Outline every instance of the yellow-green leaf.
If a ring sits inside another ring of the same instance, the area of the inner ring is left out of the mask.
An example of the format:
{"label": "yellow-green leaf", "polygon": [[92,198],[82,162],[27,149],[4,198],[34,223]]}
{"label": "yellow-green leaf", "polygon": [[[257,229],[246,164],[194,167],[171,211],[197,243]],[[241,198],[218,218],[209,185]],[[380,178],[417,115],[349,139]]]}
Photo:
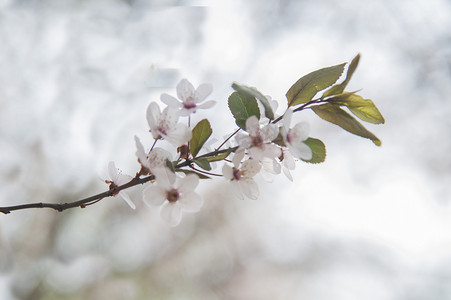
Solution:
{"label": "yellow-green leaf", "polygon": [[202,147],[204,143],[205,143],[212,133],[212,130],[209,122],[207,119],[203,119],[198,123],[196,125],[193,129],[192,132],[192,137],[190,141],[190,152],[194,158],[196,156]]}
{"label": "yellow-green leaf", "polygon": [[208,160],[204,158],[198,158],[200,159],[196,159],[192,160],[193,162],[201,168],[210,172],[211,168],[210,164]]}
{"label": "yellow-green leaf", "polygon": [[250,116],[255,115],[260,120],[260,112],[257,101],[255,97],[244,94],[237,92],[233,92],[228,99],[228,104],[229,108],[233,115],[236,123],[241,129],[246,130],[245,125],[247,120]]}
{"label": "yellow-green leaf", "polygon": [[253,97],[260,101],[260,102],[263,106],[265,110],[265,115],[268,119],[273,120],[274,118],[274,113],[267,98],[259,91],[255,88],[254,87],[250,87],[236,83],[233,83],[231,87],[240,93]]}
{"label": "yellow-green leaf", "polygon": [[228,155],[232,152],[232,148],[230,148],[226,151],[221,153],[214,156],[212,156],[206,157],[207,161],[210,162],[220,161],[223,160],[228,157]]}
{"label": "yellow-green leaf", "polygon": [[313,106],[312,109],[317,115],[323,119],[339,126],[351,133],[372,140],[377,146],[381,146],[381,142],[374,134],[369,131],[360,123],[356,119],[336,105],[329,103],[318,105],[319,106]]}
{"label": "yellow-green leaf", "polygon": [[291,86],[286,95],[288,102],[288,106],[293,106],[298,104],[305,103],[309,102],[318,92],[330,86],[336,82],[342,74],[345,64],[345,63],[333,66],[314,71],[304,76]]}
{"label": "yellow-green leaf", "polygon": [[324,144],[321,140],[309,137],[308,139],[303,142],[312,150],[312,159],[308,160],[302,160],[306,162],[315,164],[324,162],[326,157],[326,148]]}
{"label": "yellow-green leaf", "polygon": [[362,120],[370,123],[377,124],[381,124],[386,123],[382,115],[374,103],[369,99],[365,99],[362,97],[353,93],[344,93],[330,98],[331,103],[337,104],[342,106],[346,106],[353,114]]}
{"label": "yellow-green leaf", "polygon": [[351,62],[348,68],[345,80],[341,83],[333,86],[329,89],[325,91],[321,98],[324,98],[333,95],[342,94],[350,80],[358,65],[360,58],[360,54],[358,54]]}

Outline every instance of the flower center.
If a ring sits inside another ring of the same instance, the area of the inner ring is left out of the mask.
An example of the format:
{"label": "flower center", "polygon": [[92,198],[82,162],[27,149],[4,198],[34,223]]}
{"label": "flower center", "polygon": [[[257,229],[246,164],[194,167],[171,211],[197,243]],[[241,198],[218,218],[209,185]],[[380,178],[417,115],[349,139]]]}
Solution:
{"label": "flower center", "polygon": [[160,120],[159,124],[158,125],[157,129],[160,134],[160,135],[167,136],[167,132],[169,128],[169,127],[168,123],[164,120]]}
{"label": "flower center", "polygon": [[174,189],[170,189],[172,190],[167,191],[166,198],[170,203],[173,203],[180,199],[180,195],[178,191],[178,190],[173,188]]}
{"label": "flower center", "polygon": [[294,141],[293,140],[294,137],[292,133],[288,132],[286,136],[286,139],[289,144],[290,144]]}
{"label": "flower center", "polygon": [[196,108],[196,104],[192,98],[193,97],[188,97],[186,101],[183,102],[183,107],[186,109],[191,109]]}
{"label": "flower center", "polygon": [[241,174],[239,169],[233,168],[233,176],[234,180],[238,180],[237,181],[241,179]]}
{"label": "flower center", "polygon": [[257,147],[261,147],[263,144],[263,138],[259,135],[255,136],[252,137],[252,142],[253,146]]}

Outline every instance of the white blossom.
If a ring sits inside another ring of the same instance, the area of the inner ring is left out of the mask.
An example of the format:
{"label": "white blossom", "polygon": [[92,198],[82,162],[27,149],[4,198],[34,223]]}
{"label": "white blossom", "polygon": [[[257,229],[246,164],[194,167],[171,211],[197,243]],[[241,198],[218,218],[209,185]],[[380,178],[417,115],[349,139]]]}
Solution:
{"label": "white blossom", "polygon": [[195,212],[199,211],[203,203],[202,197],[193,191],[198,186],[199,178],[195,175],[191,174],[182,178],[174,176],[175,177],[168,177],[166,172],[156,173],[156,182],[153,184],[146,187],[143,192],[143,199],[146,204],[150,206],[160,206],[160,215],[169,225],[174,226],[178,225],[180,223],[182,216],[182,211],[191,212]]}
{"label": "white blossom", "polygon": [[152,134],[154,139],[162,139],[166,140],[170,143],[176,147],[188,142],[191,138],[192,133],[190,129],[185,125],[178,122],[178,115],[175,110],[174,110],[167,106],[161,113],[159,106],[154,101],[148,106],[147,113],[147,120]]}
{"label": "white blossom", "polygon": [[166,168],[166,160],[172,161],[172,157],[171,153],[161,148],[156,147],[151,150],[149,154],[146,154],[144,147],[141,142],[137,136],[135,136],[135,141],[137,149],[136,154],[139,162],[144,169],[148,172],[153,174],[156,169]]}
{"label": "white blossom", "polygon": [[212,90],[212,86],[209,84],[201,84],[196,90],[194,87],[187,79],[182,79],[178,84],[176,88],[179,100],[167,94],[163,93],[160,97],[162,102],[169,106],[178,109],[179,116],[188,116],[192,113],[195,113],[197,109],[206,109],[212,107],[216,102],[211,100],[201,104],[199,104],[203,101],[211,94]]}
{"label": "white blossom", "polygon": [[291,153],[294,157],[299,159],[310,160],[312,157],[312,152],[311,148],[307,146],[304,142],[308,137],[309,131],[309,125],[305,122],[301,122],[297,124],[292,128],[290,128],[291,121],[293,112],[291,108],[286,111],[286,112],[282,120],[282,136],[285,144]]}
{"label": "white blossom", "polygon": [[279,147],[271,142],[277,137],[278,133],[277,129],[274,124],[270,124],[266,125],[261,128],[258,120],[256,116],[250,116],[246,121],[246,130],[249,135],[238,135],[237,140],[241,148],[248,149],[251,157],[257,160],[261,160],[265,157],[272,159],[277,157],[281,155],[281,151]]}
{"label": "white blossom", "polygon": [[[120,173],[116,167],[114,162],[110,161],[108,165],[108,171],[109,179],[105,180],[106,183],[110,184],[110,189],[114,188],[127,183],[131,181],[132,180],[131,176]],[[121,196],[121,198],[133,209],[137,208],[136,207],[135,205],[132,201],[127,193],[122,190],[117,195]]]}
{"label": "white blossom", "polygon": [[257,199],[259,195],[258,187],[253,178],[256,174],[260,171],[261,167],[260,163],[254,159],[248,159],[242,163],[240,168],[240,163],[244,156],[244,150],[240,150],[236,152],[232,161],[234,167],[232,167],[227,164],[224,165],[222,170],[224,177],[231,181],[233,186],[232,190],[239,199],[244,199],[243,195],[253,200]]}

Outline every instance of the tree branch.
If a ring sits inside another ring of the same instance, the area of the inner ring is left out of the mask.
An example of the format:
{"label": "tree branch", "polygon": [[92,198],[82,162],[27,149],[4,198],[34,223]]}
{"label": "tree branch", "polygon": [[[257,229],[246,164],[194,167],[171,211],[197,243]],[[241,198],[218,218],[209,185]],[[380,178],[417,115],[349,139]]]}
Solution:
{"label": "tree branch", "polygon": [[77,201],[65,203],[45,203],[41,202],[35,203],[31,203],[19,205],[4,207],[0,207],[0,212],[4,214],[8,214],[12,211],[33,208],[50,208],[61,212],[68,209],[77,207],[84,208],[101,200],[104,198],[110,197],[116,195],[122,190],[129,188],[133,186],[147,182],[156,178],[152,175],[143,178],[135,177],[129,182],[125,184],[109,190],[105,192],[82,199]]}

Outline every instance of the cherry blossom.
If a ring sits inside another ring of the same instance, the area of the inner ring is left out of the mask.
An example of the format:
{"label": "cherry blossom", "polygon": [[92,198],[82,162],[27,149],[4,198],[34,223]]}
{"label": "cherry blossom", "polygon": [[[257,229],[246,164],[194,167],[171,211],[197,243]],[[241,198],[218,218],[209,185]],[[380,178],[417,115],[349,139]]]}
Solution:
{"label": "cherry blossom", "polygon": [[265,157],[271,158],[275,158],[281,155],[281,151],[279,147],[272,143],[271,142],[277,137],[278,133],[277,129],[274,124],[269,124],[261,128],[258,120],[256,116],[250,116],[246,121],[246,130],[249,135],[238,135],[237,140],[241,148],[248,149],[251,157],[257,160],[261,160]]}
{"label": "cherry blossom", "polygon": [[216,102],[212,100],[206,102],[202,104],[199,104],[206,99],[206,97],[210,95],[212,91],[212,85],[208,84],[201,84],[196,90],[194,87],[187,79],[182,79],[178,84],[176,88],[177,92],[177,96],[179,100],[167,94],[163,93],[160,98],[162,102],[169,106],[178,109],[179,116],[188,116],[192,113],[195,113],[197,109],[206,109],[212,107]]}
{"label": "cherry blossom", "polygon": [[230,180],[233,186],[232,190],[239,199],[244,199],[243,195],[253,200],[257,199],[259,195],[258,187],[253,178],[256,174],[260,171],[261,167],[260,163],[254,159],[248,159],[240,164],[241,161],[244,157],[244,150],[238,150],[235,154],[232,161],[233,167],[227,164],[224,165],[222,170],[224,177]]}
{"label": "cherry blossom", "polygon": [[[133,179],[132,178],[131,176],[120,173],[116,167],[114,162],[110,161],[108,165],[108,171],[109,179],[105,180],[106,183],[110,184],[110,189],[112,189],[129,182]],[[127,193],[123,191],[121,191],[115,195],[114,196],[118,195],[133,209],[137,208],[136,207],[135,205],[132,201]]]}
{"label": "cherry blossom", "polygon": [[137,149],[136,154],[138,161],[145,170],[149,173],[153,174],[156,169],[166,168],[166,160],[172,161],[172,157],[171,153],[161,148],[156,147],[151,150],[149,154],[146,154],[144,147],[141,142],[137,136],[135,136],[135,141]]}
{"label": "cherry blossom", "polygon": [[290,107],[286,112],[282,120],[282,136],[285,144],[291,153],[294,157],[299,159],[310,160],[312,157],[312,152],[311,148],[307,146],[304,142],[308,137],[309,129],[309,125],[305,122],[301,122],[297,124],[292,128],[290,127],[293,111]]}
{"label": "cherry blossom", "polygon": [[148,106],[147,113],[147,119],[150,129],[154,139],[162,139],[166,140],[170,143],[176,147],[182,145],[190,140],[192,134],[190,129],[185,125],[178,122],[178,115],[174,109],[167,107],[161,112],[159,107],[157,103],[153,102]]}
{"label": "cherry blossom", "polygon": [[143,199],[146,204],[150,206],[160,206],[160,215],[169,225],[176,226],[180,223],[183,211],[188,212],[195,212],[199,211],[203,203],[202,197],[193,191],[198,186],[199,178],[195,175],[191,174],[182,178],[174,176],[175,177],[168,177],[166,172],[159,172],[157,171],[155,183],[145,188],[143,192]]}

